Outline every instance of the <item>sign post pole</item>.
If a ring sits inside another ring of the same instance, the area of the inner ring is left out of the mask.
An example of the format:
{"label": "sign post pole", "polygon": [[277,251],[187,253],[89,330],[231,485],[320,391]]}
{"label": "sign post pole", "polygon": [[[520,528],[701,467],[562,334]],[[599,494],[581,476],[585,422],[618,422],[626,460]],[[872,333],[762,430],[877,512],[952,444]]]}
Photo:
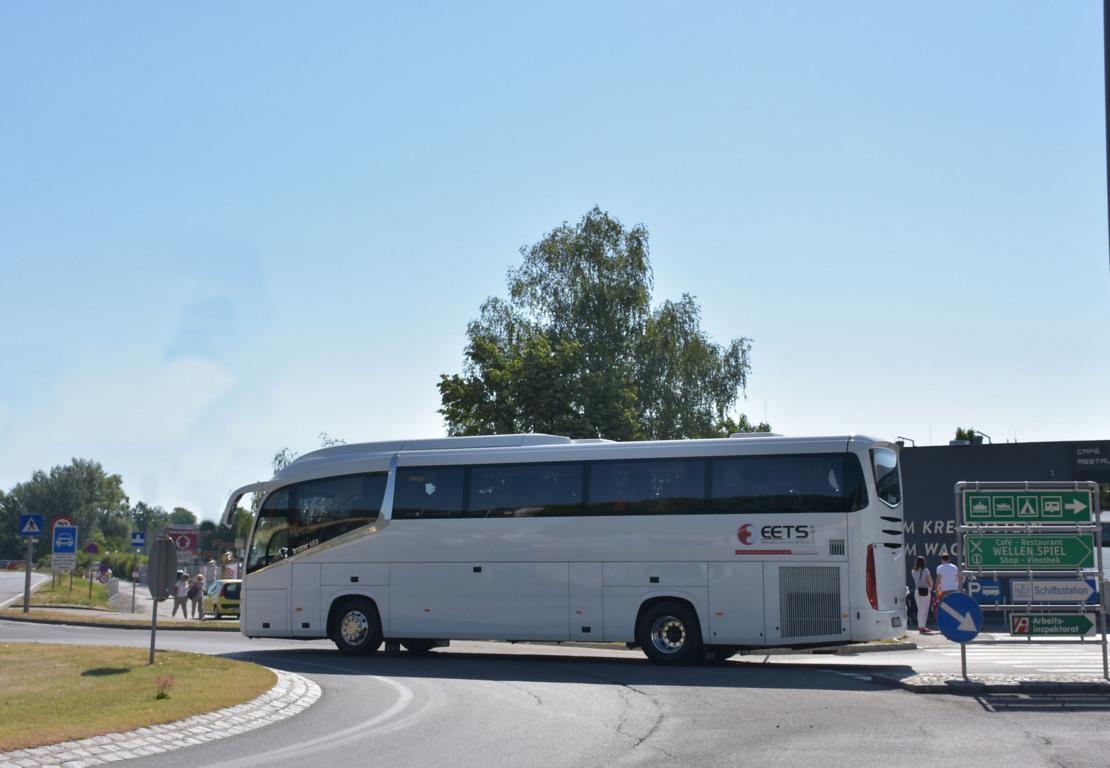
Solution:
{"label": "sign post pole", "polygon": [[18,536],[25,538],[26,542],[26,553],[23,613],[29,613],[29,608],[31,585],[31,572],[33,565],[33,545],[38,537],[42,536],[43,526],[43,516],[38,514],[24,514],[19,516]]}
{"label": "sign post pole", "polygon": [[23,613],[29,613],[31,585],[31,574],[33,558],[33,538],[28,537],[26,541],[26,564],[25,573],[24,596]]}
{"label": "sign post pole", "polygon": [[158,607],[158,601],[154,600],[152,607],[152,619],[148,665],[153,665],[155,660],[155,650],[157,623]]}
{"label": "sign post pole", "polygon": [[148,664],[154,664],[158,608],[158,604],[168,598],[170,587],[176,578],[177,555],[174,543],[168,538],[161,538],[153,541],[150,551],[150,556],[148,568],[148,583],[153,601],[149,660]]}

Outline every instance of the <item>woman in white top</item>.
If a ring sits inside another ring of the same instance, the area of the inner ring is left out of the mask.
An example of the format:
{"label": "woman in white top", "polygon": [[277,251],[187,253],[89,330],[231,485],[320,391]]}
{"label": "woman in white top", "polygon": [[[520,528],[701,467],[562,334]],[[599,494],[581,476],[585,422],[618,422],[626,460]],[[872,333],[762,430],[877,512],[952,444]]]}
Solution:
{"label": "woman in white top", "polygon": [[918,556],[911,574],[914,585],[914,596],[916,601],[918,618],[918,630],[922,633],[928,633],[927,624],[933,586],[933,580],[923,556]]}

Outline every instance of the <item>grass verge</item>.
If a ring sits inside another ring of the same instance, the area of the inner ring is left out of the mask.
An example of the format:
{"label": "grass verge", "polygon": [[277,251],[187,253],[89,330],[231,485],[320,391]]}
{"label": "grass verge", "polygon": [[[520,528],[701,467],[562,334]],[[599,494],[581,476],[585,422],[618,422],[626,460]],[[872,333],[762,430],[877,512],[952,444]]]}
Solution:
{"label": "grass verge", "polygon": [[71,587],[69,576],[60,576],[55,584],[52,580],[46,582],[31,594],[31,605],[75,605],[100,608],[108,608],[107,587],[94,581],[92,585],[91,598],[88,579],[73,579]]}
{"label": "grass verge", "polygon": [[[141,614],[119,614],[114,616],[78,611],[51,610],[47,608],[36,608],[25,615],[22,611],[22,604],[16,604],[0,612],[0,617],[26,621],[45,620],[49,621],[101,625],[105,626],[149,628],[151,624],[150,616]],[[184,628],[209,631],[239,631],[239,621],[222,619],[218,621],[210,619],[205,621],[168,619],[159,616],[158,629],[180,629]]]}
{"label": "grass verge", "polygon": [[[247,702],[268,690],[277,682],[274,673],[259,665],[197,654],[158,651],[155,664],[147,666],[148,650],[111,647],[34,644],[1,644],[0,653],[0,735],[0,751],[33,747],[163,723]],[[167,690],[165,698],[156,698],[160,687]]]}

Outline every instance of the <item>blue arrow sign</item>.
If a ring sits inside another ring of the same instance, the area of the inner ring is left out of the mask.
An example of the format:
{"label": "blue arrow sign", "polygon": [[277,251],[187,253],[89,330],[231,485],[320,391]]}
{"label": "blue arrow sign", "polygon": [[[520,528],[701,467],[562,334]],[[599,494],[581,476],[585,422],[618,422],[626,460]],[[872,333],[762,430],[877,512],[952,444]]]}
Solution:
{"label": "blue arrow sign", "polygon": [[937,611],[938,626],[943,635],[953,642],[962,643],[970,642],[978,633],[982,625],[982,612],[978,604],[969,596],[962,593],[954,592],[946,595],[938,606]]}
{"label": "blue arrow sign", "polygon": [[42,514],[22,514],[19,518],[19,536],[26,538],[38,538],[42,536],[44,521]]}
{"label": "blue arrow sign", "polygon": [[135,531],[131,533],[131,546],[137,548],[142,548],[145,543],[145,533],[141,531]]}
{"label": "blue arrow sign", "polygon": [[53,530],[53,535],[52,550],[53,554],[75,554],[77,550],[77,532],[78,530],[76,526],[56,526]]}

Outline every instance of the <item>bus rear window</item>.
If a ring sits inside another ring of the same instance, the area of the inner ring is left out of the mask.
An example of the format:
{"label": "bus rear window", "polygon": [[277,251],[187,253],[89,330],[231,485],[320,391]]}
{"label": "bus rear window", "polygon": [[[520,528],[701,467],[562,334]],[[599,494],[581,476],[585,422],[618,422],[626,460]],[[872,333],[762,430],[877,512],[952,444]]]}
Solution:
{"label": "bus rear window", "polygon": [[890,506],[897,506],[901,500],[901,494],[897,460],[897,454],[894,450],[883,448],[876,448],[871,451],[875,477],[876,493],[883,502]]}

